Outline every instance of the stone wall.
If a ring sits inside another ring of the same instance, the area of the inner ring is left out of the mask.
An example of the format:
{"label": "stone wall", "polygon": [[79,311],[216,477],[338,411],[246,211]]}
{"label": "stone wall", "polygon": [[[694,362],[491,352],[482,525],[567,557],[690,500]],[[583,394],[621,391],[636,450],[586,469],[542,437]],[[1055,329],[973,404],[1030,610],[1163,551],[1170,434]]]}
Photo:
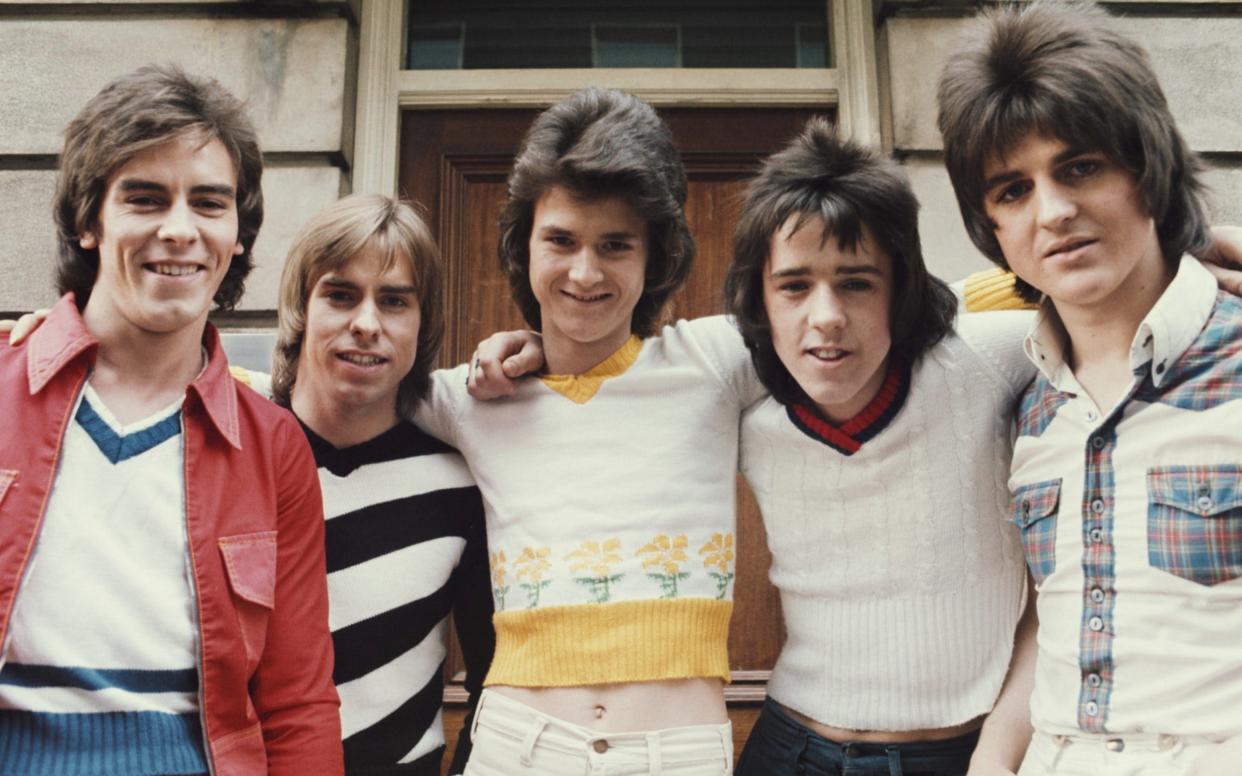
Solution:
{"label": "stone wall", "polygon": [[[1242,2],[1193,3],[1188,2],[1108,3],[1120,29],[1146,47],[1180,128],[1192,148],[1205,156],[1209,169],[1205,179],[1212,188],[1210,209],[1215,222],[1242,224],[1242,90]],[[881,19],[878,30],[885,58],[880,70],[888,73],[887,90],[891,119],[890,136],[894,151],[904,161],[923,206],[921,222],[925,252],[933,271],[950,280],[990,264],[974,248],[963,228],[956,201],[942,163],[942,147],[936,124],[935,90],[941,66],[952,54],[956,39],[973,10],[973,3],[947,1],[929,3],[879,2]]]}
{"label": "stone wall", "polygon": [[273,311],[280,265],[291,238],[309,214],[337,198],[348,184],[345,172],[352,149],[353,100],[356,78],[357,2],[289,2],[100,2],[16,3],[0,0],[0,232],[5,238],[0,254],[0,312],[22,311],[53,302],[52,271],[55,246],[50,207],[63,128],[88,99],[113,78],[147,63],[176,63],[193,73],[212,76],[248,103],[265,156],[266,220],[255,248],[256,264],[239,311]]}

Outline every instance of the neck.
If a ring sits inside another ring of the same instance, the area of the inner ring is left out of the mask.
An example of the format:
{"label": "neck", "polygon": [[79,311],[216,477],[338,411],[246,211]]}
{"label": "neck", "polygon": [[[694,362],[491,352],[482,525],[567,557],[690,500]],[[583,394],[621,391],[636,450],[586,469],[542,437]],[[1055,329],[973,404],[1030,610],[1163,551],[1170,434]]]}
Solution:
{"label": "neck", "polygon": [[1053,303],[1067,334],[1069,343],[1068,365],[1077,373],[1086,365],[1114,363],[1128,374],[1130,350],[1136,333],[1142,322],[1168,287],[1176,273],[1176,265],[1160,260],[1154,271],[1122,290],[1127,298],[1105,300],[1105,302],[1087,307]]}
{"label": "neck", "polygon": [[290,397],[290,405],[297,417],[319,436],[337,448],[349,447],[370,440],[391,429],[399,420],[395,405],[395,398],[382,405],[358,405],[338,400],[326,392],[318,391],[299,377],[296,381]]}
{"label": "neck", "polygon": [[121,317],[93,305],[93,296],[83,311],[83,320],[86,328],[99,343],[91,384],[121,423],[136,420],[175,401],[203,369],[202,342],[206,319],[169,333],[148,332],[126,324]]}
{"label": "neck", "polygon": [[627,330],[601,340],[585,343],[573,341],[565,336],[545,331],[543,336],[546,370],[548,374],[559,375],[579,375],[585,373],[610,357],[625,344],[631,335]]}

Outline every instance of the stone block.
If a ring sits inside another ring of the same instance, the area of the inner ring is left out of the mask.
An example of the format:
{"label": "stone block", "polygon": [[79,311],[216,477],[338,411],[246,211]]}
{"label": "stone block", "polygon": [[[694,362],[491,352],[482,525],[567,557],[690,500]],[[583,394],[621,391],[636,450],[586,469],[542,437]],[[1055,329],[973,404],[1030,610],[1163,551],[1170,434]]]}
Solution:
{"label": "stone block", "polygon": [[925,260],[931,272],[949,282],[963,278],[973,272],[991,267],[992,263],[976,249],[966,233],[949,179],[941,161],[934,159],[907,159],[903,165],[921,205],[919,223],[921,238]]}
{"label": "stone block", "polygon": [[85,19],[77,18],[23,19],[18,17],[0,23],[0,51],[5,52],[0,75],[0,154],[58,154],[64,127],[91,96],[109,81],[146,63],[176,62],[193,73],[211,76],[248,102],[264,151],[335,152],[340,150],[344,104],[348,23],[344,18],[266,19],[174,18]]}
{"label": "stone block", "polygon": [[[6,242],[0,253],[0,311],[21,311],[49,305],[56,297],[53,286],[55,239],[51,208],[56,173],[52,171],[0,171],[0,234],[5,235]],[[341,183],[340,170],[330,167],[271,167],[264,174],[265,221],[254,250],[255,266],[247,281],[246,293],[238,310],[275,310],[280,272],[288,247],[296,233],[311,214],[338,197]]]}
{"label": "stone block", "polygon": [[[1117,28],[1146,47],[1177,122],[1191,146],[1199,151],[1228,152],[1242,151],[1242,101],[1237,100],[1236,85],[1242,78],[1242,16],[1220,17],[1124,17],[1116,20]],[[967,19],[893,17],[886,21],[883,33],[887,36],[895,146],[901,149],[940,149],[941,143],[936,124],[935,90],[942,66],[953,54],[955,43]]]}

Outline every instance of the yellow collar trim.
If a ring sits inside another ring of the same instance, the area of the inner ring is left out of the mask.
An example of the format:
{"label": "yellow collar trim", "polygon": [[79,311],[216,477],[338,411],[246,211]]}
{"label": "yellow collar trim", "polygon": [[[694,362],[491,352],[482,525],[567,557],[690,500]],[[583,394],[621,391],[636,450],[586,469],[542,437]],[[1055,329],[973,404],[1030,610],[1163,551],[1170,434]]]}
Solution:
{"label": "yellow collar trim", "polygon": [[584,404],[596,394],[606,379],[620,376],[635,362],[642,348],[642,339],[632,334],[625,343],[609,357],[581,375],[543,375],[540,379],[550,388],[576,403]]}

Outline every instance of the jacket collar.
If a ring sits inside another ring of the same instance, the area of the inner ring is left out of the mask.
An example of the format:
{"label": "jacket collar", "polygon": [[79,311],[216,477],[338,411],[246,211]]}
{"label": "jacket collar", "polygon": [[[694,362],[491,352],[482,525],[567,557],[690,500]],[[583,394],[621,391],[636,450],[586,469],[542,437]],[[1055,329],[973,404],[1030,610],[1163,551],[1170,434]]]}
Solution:
{"label": "jacket collar", "polygon": [[[72,293],[67,293],[53,307],[48,317],[29,339],[27,359],[27,371],[29,390],[32,396],[38,393],[69,364],[82,358],[93,362],[99,343],[86,329]],[[236,389],[216,328],[207,323],[203,338],[203,346],[208,354],[208,365],[187,388],[187,395],[193,393],[202,405],[213,426],[234,448],[241,449]]]}

